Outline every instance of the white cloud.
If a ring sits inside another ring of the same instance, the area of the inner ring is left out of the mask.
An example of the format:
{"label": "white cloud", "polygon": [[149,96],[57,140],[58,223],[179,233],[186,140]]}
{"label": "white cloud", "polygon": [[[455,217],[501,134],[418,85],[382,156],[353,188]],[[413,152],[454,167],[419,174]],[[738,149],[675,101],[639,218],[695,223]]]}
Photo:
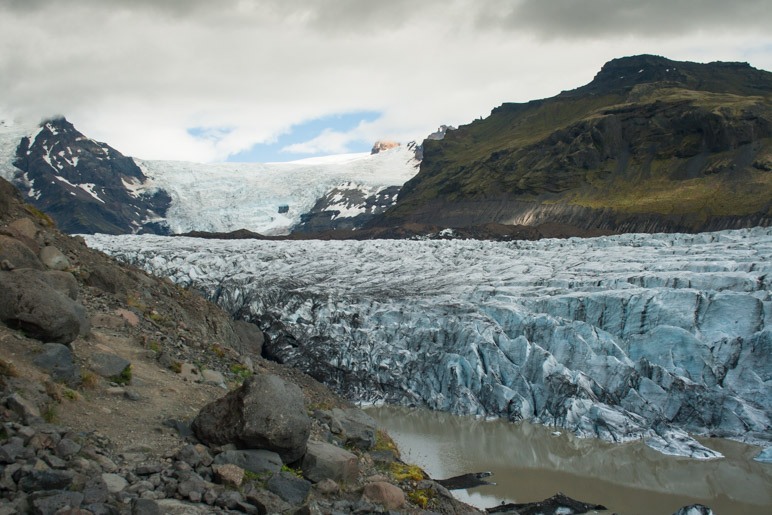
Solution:
{"label": "white cloud", "polygon": [[[347,149],[350,142],[381,139],[418,140],[442,124],[466,124],[504,102],[547,97],[589,82],[605,61],[625,55],[653,52],[677,60],[741,60],[763,69],[772,69],[771,14],[758,1],[726,2],[675,0],[664,2],[599,1],[595,2],[474,0],[445,0],[374,2],[359,0],[267,0],[179,1],[13,0],[0,8],[0,110],[28,120],[62,113],[89,136],[106,141],[125,153],[142,157],[208,161],[220,160],[260,143],[271,142],[294,125],[333,114],[363,111],[383,113],[381,117],[344,133],[327,131],[300,148],[324,152]],[[228,128],[216,138],[193,137],[187,130],[193,128]]]}

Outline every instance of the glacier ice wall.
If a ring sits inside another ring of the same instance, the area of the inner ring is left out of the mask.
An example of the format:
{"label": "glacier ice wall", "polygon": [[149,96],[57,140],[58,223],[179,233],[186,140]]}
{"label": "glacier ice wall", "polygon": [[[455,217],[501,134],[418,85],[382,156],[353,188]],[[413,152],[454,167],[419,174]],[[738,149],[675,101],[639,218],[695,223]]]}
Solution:
{"label": "glacier ice wall", "polygon": [[632,234],[601,238],[509,242],[384,240],[360,242],[223,241],[182,238],[88,236],[88,244],[186,286],[196,287],[235,315],[258,322],[271,339],[265,350],[270,357],[300,368],[353,399],[419,405],[452,412],[538,422],[613,441],[641,439],[662,452],[708,459],[719,455],[698,443],[689,434],[723,436],[768,446],[772,435],[772,228],[700,234]]}

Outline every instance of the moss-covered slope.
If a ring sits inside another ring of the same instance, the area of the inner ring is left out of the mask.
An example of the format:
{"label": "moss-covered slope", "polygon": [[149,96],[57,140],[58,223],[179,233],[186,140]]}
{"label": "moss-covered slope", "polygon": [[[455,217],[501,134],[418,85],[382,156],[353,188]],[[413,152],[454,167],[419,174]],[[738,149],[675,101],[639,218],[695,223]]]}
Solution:
{"label": "moss-covered slope", "polygon": [[766,224],[772,219],[772,73],[757,70],[744,63],[684,63],[653,56],[638,56],[609,61],[590,84],[548,99],[521,104],[505,104],[493,110],[490,116],[448,133],[442,141],[424,141],[424,158],[419,174],[404,186],[398,204],[379,222],[385,225],[409,222],[429,223],[459,227],[489,222],[532,225],[557,224],[573,227],[577,234],[592,230],[618,231],[699,230]]}

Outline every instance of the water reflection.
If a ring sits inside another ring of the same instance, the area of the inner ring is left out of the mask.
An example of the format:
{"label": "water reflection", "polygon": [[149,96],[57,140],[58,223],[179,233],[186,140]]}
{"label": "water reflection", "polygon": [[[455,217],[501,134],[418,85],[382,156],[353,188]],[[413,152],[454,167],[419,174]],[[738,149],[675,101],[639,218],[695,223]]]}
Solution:
{"label": "water reflection", "polygon": [[568,433],[555,434],[550,428],[523,423],[513,424],[501,421],[488,421],[417,409],[383,406],[367,410],[397,442],[405,460],[422,466],[432,477],[443,478],[469,472],[492,471],[497,485],[456,492],[457,497],[479,507],[490,507],[503,502],[526,502],[544,499],[559,491],[583,501],[604,504],[612,511],[622,514],[670,514],[682,506],[698,502],[711,506],[717,514],[772,513],[772,466],[751,460],[757,449],[731,441],[710,439],[700,442],[723,453],[727,458],[707,462],[663,455],[639,443],[616,445],[592,439],[579,439]]}

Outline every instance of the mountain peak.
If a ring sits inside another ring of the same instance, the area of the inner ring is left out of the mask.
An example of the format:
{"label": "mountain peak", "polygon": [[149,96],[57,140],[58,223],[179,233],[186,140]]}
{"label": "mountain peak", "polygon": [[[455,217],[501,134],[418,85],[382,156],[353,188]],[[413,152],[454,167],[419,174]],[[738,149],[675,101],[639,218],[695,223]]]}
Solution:
{"label": "mountain peak", "polygon": [[640,84],[661,82],[680,85],[691,89],[734,94],[757,94],[768,91],[772,86],[768,73],[754,68],[746,62],[721,62],[699,63],[687,61],[676,61],[657,55],[643,54],[613,59],[605,63],[590,83],[575,90],[564,92],[561,96],[574,96],[588,94],[623,93]]}

